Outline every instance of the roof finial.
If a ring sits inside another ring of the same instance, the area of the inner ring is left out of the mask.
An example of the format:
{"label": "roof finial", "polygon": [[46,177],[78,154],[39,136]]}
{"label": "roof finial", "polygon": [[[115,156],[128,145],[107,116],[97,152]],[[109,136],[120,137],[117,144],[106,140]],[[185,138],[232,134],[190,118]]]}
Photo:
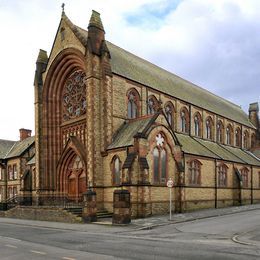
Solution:
{"label": "roof finial", "polygon": [[64,9],[65,5],[63,2],[61,6],[62,8],[62,13],[64,14],[65,13]]}

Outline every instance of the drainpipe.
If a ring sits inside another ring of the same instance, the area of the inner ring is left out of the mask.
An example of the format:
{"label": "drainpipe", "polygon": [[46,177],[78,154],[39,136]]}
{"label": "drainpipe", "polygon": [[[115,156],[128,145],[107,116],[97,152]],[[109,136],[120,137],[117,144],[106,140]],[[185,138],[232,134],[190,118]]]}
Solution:
{"label": "drainpipe", "polygon": [[216,197],[218,197],[217,190],[218,186],[217,188],[217,159],[215,159],[215,208],[217,208],[217,202],[218,198]]}
{"label": "drainpipe", "polygon": [[251,204],[253,204],[253,169],[252,164],[250,168],[251,168]]}

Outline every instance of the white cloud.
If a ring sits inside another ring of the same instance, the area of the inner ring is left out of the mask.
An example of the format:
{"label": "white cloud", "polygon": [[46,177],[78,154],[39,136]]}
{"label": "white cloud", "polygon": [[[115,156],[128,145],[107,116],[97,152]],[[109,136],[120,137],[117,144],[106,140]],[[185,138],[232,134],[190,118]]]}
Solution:
{"label": "white cloud", "polygon": [[[254,0],[247,1],[241,0],[134,0],[130,1],[114,0],[75,0],[66,2],[65,12],[74,23],[82,27],[87,28],[92,9],[99,11],[106,31],[106,39],[183,77],[239,104],[246,110],[250,102],[259,101],[260,69],[260,22],[259,18],[260,10],[260,0]],[[1,59],[0,66],[1,75],[0,94],[0,109],[1,113],[0,138],[13,139],[18,139],[18,129],[22,127],[34,129],[33,99],[33,82],[36,59],[40,48],[50,51],[59,22],[61,13],[61,5],[63,1],[43,0],[10,1],[6,0],[0,0],[0,20],[1,28],[0,55]]]}

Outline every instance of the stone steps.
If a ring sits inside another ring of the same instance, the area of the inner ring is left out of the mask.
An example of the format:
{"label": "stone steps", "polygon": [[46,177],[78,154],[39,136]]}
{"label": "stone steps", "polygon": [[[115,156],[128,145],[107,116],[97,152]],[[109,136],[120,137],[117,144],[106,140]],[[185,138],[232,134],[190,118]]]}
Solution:
{"label": "stone steps", "polygon": [[[82,217],[82,207],[74,207],[72,208],[66,208],[65,210],[73,214],[78,217]],[[97,216],[98,220],[100,218],[112,218],[113,213],[109,212],[106,210],[98,210],[97,212]]]}

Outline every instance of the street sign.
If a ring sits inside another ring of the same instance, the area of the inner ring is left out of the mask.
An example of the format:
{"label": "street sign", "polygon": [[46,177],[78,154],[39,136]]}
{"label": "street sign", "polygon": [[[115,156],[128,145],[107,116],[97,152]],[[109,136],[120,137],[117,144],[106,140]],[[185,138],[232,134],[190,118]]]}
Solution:
{"label": "street sign", "polygon": [[173,186],[173,180],[170,178],[167,182],[167,187],[172,188]]}

